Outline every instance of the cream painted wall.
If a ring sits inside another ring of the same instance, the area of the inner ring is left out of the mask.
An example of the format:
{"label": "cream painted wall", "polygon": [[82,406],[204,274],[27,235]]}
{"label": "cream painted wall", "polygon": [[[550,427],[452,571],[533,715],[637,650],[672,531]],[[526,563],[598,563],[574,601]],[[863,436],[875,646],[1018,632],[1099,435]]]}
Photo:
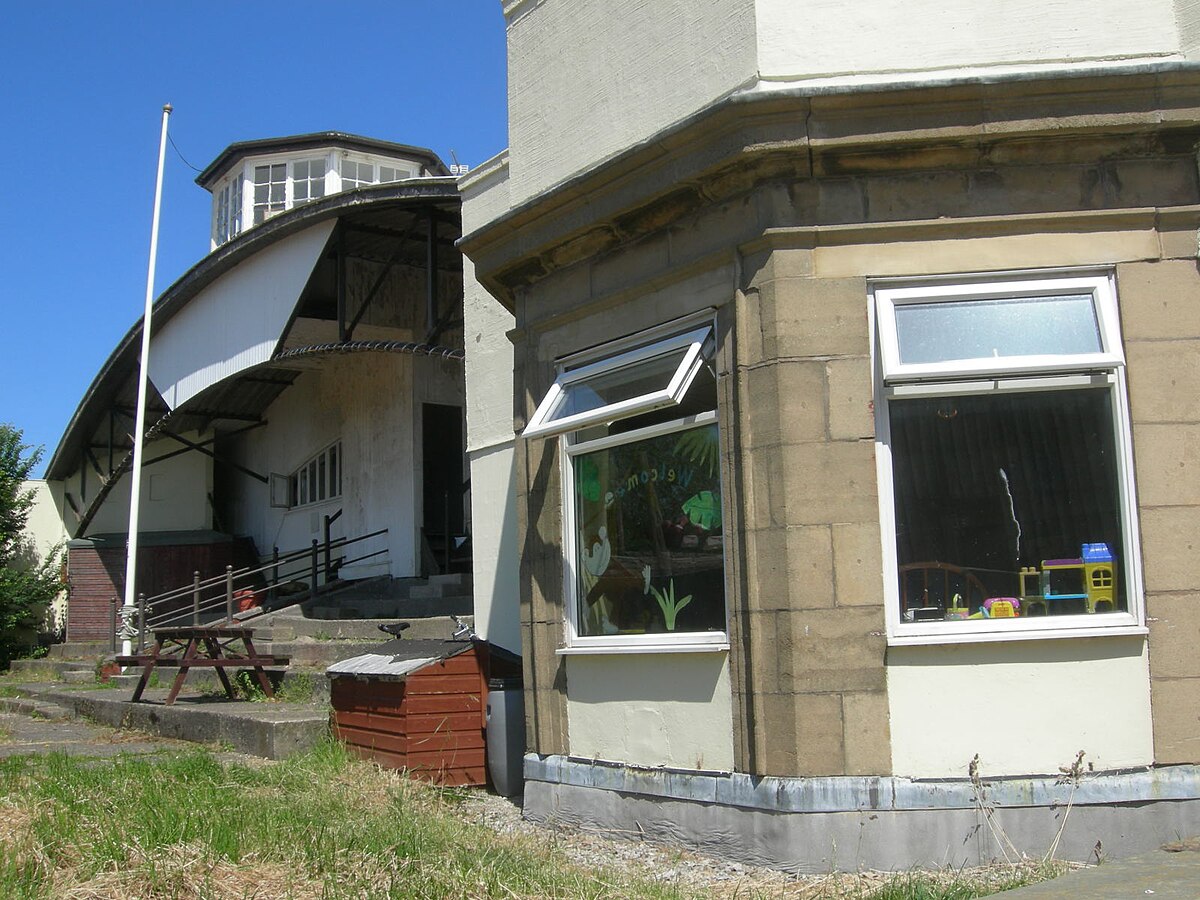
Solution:
{"label": "cream painted wall", "polygon": [[626,764],[724,771],[733,770],[732,701],[727,653],[671,653],[667,654],[578,655],[567,658],[569,751],[572,756],[621,762]]}
{"label": "cream painted wall", "polygon": [[754,0],[548,0],[541,2],[508,3],[509,147],[514,204],[644,139],[752,80],[755,70]]}
{"label": "cream painted wall", "polygon": [[233,268],[212,283],[163,326],[154,328],[149,368],[151,380],[172,410],[213,384],[247,368],[269,360],[296,303],[336,222],[330,219],[273,244]]}
{"label": "cream painted wall", "polygon": [[[27,517],[25,532],[31,539],[41,562],[55,548],[63,544],[69,539],[60,510],[63,506],[62,497],[63,485],[60,481],[52,483],[39,479],[22,482],[21,491],[34,491],[34,502]],[[52,625],[56,630],[65,629],[66,603],[67,596],[64,590],[51,604]]]}
{"label": "cream painted wall", "polygon": [[[162,462],[145,466],[142,473],[139,529],[143,532],[204,530],[212,528],[212,510],[207,497],[213,488],[211,458],[199,452],[191,451]],[[121,477],[107,497],[89,526],[88,535],[122,533],[128,530],[131,483],[131,477],[127,474]],[[167,437],[146,445],[145,458],[149,462],[160,456],[183,449],[183,445]],[[88,495],[81,508],[85,507],[99,489],[99,477],[90,470],[87,476]],[[80,497],[80,477],[77,471],[64,485],[78,503]],[[210,436],[193,432],[180,435],[188,440],[199,443]],[[66,511],[67,525],[71,524],[72,514]]]}
{"label": "cream painted wall", "polygon": [[946,3],[941,0],[883,0],[854,4],[833,0],[756,0],[759,73],[766,80],[798,80],[852,74],[852,80],[865,80],[886,73],[924,72],[955,68],[984,69],[1002,65],[1027,68],[1035,64],[1133,60],[1182,55],[1173,0],[1143,0],[1134,7],[1126,0],[1007,0],[989,3]]}
{"label": "cream painted wall", "polygon": [[894,775],[914,777],[966,777],[970,760],[978,753],[983,776],[1053,774],[1072,762],[1080,749],[1098,770],[1148,765],[1153,762],[1148,659],[1144,637],[1107,638],[890,648],[887,675]]}
{"label": "cream painted wall", "polygon": [[253,537],[260,554],[267,555],[275,545],[284,551],[298,549],[323,538],[323,516],[345,509],[331,530],[334,537],[357,535],[388,527],[387,539],[374,539],[364,553],[388,546],[390,565],[379,562],[348,567],[341,572],[345,579],[379,574],[412,575],[418,571],[415,528],[416,476],[413,377],[414,356],[399,354],[365,353],[325,358],[321,368],[306,372],[265,411],[268,425],[240,437],[233,451],[234,459],[257,472],[288,475],[321,450],[340,438],[343,450],[343,497],[290,510],[270,507],[268,487],[246,476],[239,476],[230,528]]}
{"label": "cream painted wall", "polygon": [[[475,627],[479,635],[517,653],[521,650],[519,615],[519,562],[515,486],[513,414],[513,347],[507,336],[515,320],[475,279],[473,262],[464,257],[464,340],[468,351],[466,363],[467,443],[470,456]],[[476,175],[464,198],[464,231],[469,230],[473,218],[487,212],[474,205],[474,198],[504,196],[504,169],[487,166]]]}

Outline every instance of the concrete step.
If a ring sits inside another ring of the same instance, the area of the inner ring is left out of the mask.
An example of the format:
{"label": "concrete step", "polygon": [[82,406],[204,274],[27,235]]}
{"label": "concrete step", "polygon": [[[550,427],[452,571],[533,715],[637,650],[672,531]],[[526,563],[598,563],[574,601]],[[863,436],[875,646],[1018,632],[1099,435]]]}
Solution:
{"label": "concrete step", "polygon": [[[380,624],[394,624],[398,621],[410,621],[410,628],[402,633],[404,638],[429,638],[433,639],[450,638],[455,628],[453,620],[448,616],[420,617],[409,618],[394,616],[351,619],[331,619],[327,620],[311,618],[295,613],[275,613],[271,625],[273,653],[284,653],[279,648],[281,644],[301,638],[311,638],[319,640],[389,640],[392,636],[379,630]],[[459,618],[469,623],[473,621],[471,615],[464,615]]]}
{"label": "concrete step", "polygon": [[47,658],[61,660],[77,660],[94,659],[106,653],[111,652],[111,642],[106,641],[102,642],[68,642],[50,645]]}
{"label": "concrete step", "polygon": [[94,676],[96,660],[101,654],[97,654],[91,661],[47,658],[13,660],[10,665],[10,672],[16,675],[25,675],[38,677],[43,679],[59,677],[68,672],[82,671]]}
{"label": "concrete step", "polygon": [[328,734],[328,712],[326,704],[277,703],[226,701],[214,702],[207,696],[183,695],[171,706],[164,705],[166,689],[147,690],[143,703],[129,703],[130,691],[122,686],[111,690],[77,691],[43,689],[30,699],[41,704],[52,704],[63,708],[72,714],[115,727],[135,729],[166,737],[208,744],[221,743],[236,751],[273,759],[281,759],[313,747]]}
{"label": "concrete step", "polygon": [[74,711],[68,707],[44,700],[40,697],[22,698],[6,698],[0,698],[0,711],[57,721],[74,718]]}
{"label": "concrete step", "polygon": [[336,605],[316,604],[308,611],[313,619],[336,620],[373,618],[378,619],[402,619],[472,615],[474,605],[472,595],[439,596],[403,598],[381,597],[342,597]]}
{"label": "concrete step", "polygon": [[[329,699],[329,685],[325,673],[325,665],[290,667],[286,669],[266,669],[278,691],[286,685],[289,700],[301,702],[328,703]],[[196,668],[189,671],[183,690],[190,694],[218,694],[223,696],[223,688],[214,670],[210,668]],[[141,670],[131,669],[125,673],[109,677],[109,685],[127,690],[131,695],[140,678]],[[169,690],[178,670],[165,668],[156,671],[152,677],[152,687]],[[253,672],[249,669],[236,671]],[[230,672],[231,678],[237,677]]]}

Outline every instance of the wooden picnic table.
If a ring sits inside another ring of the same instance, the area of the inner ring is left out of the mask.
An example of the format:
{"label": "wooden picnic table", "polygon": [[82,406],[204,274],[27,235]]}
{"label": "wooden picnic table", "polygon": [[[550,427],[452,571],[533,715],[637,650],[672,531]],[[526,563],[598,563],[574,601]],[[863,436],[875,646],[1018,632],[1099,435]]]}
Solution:
{"label": "wooden picnic table", "polygon": [[154,629],[154,646],[148,654],[118,656],[115,661],[122,666],[141,666],[142,673],[131,700],[138,703],[155,667],[177,668],[178,672],[165,702],[168,706],[174,702],[191,668],[214,668],[228,697],[235,698],[233,687],[225,670],[229,668],[253,668],[259,684],[268,698],[274,696],[271,683],[264,670],[264,666],[287,665],[287,657],[258,654],[253,645],[253,628],[230,626],[175,626]]}

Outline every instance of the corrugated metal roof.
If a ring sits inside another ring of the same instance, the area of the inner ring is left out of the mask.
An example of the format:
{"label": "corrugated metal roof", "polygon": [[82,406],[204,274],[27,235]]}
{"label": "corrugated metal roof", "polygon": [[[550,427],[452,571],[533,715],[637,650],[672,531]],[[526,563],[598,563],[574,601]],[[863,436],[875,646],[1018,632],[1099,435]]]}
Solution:
{"label": "corrugated metal roof", "polygon": [[470,649],[473,644],[469,641],[440,641],[409,639],[396,639],[382,644],[377,650],[334,663],[325,669],[327,677],[344,676],[368,678],[398,679],[436,662],[453,657]]}

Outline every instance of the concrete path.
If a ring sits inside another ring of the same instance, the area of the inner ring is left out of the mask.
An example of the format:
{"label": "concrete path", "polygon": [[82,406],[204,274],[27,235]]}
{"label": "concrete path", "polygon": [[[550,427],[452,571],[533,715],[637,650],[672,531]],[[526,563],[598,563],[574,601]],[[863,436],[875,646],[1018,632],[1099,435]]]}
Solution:
{"label": "concrete path", "polygon": [[1048,882],[1004,892],[998,896],[1008,900],[1155,900],[1200,900],[1200,836],[1164,845],[1168,848],[1129,858],[1104,862],[1100,865],[1076,871]]}
{"label": "concrete path", "polygon": [[108,757],[124,754],[150,754],[168,752],[177,752],[190,746],[187,742],[157,738],[138,732],[132,732],[75,720],[49,720],[18,713],[0,713],[0,758],[56,752],[73,756]]}

